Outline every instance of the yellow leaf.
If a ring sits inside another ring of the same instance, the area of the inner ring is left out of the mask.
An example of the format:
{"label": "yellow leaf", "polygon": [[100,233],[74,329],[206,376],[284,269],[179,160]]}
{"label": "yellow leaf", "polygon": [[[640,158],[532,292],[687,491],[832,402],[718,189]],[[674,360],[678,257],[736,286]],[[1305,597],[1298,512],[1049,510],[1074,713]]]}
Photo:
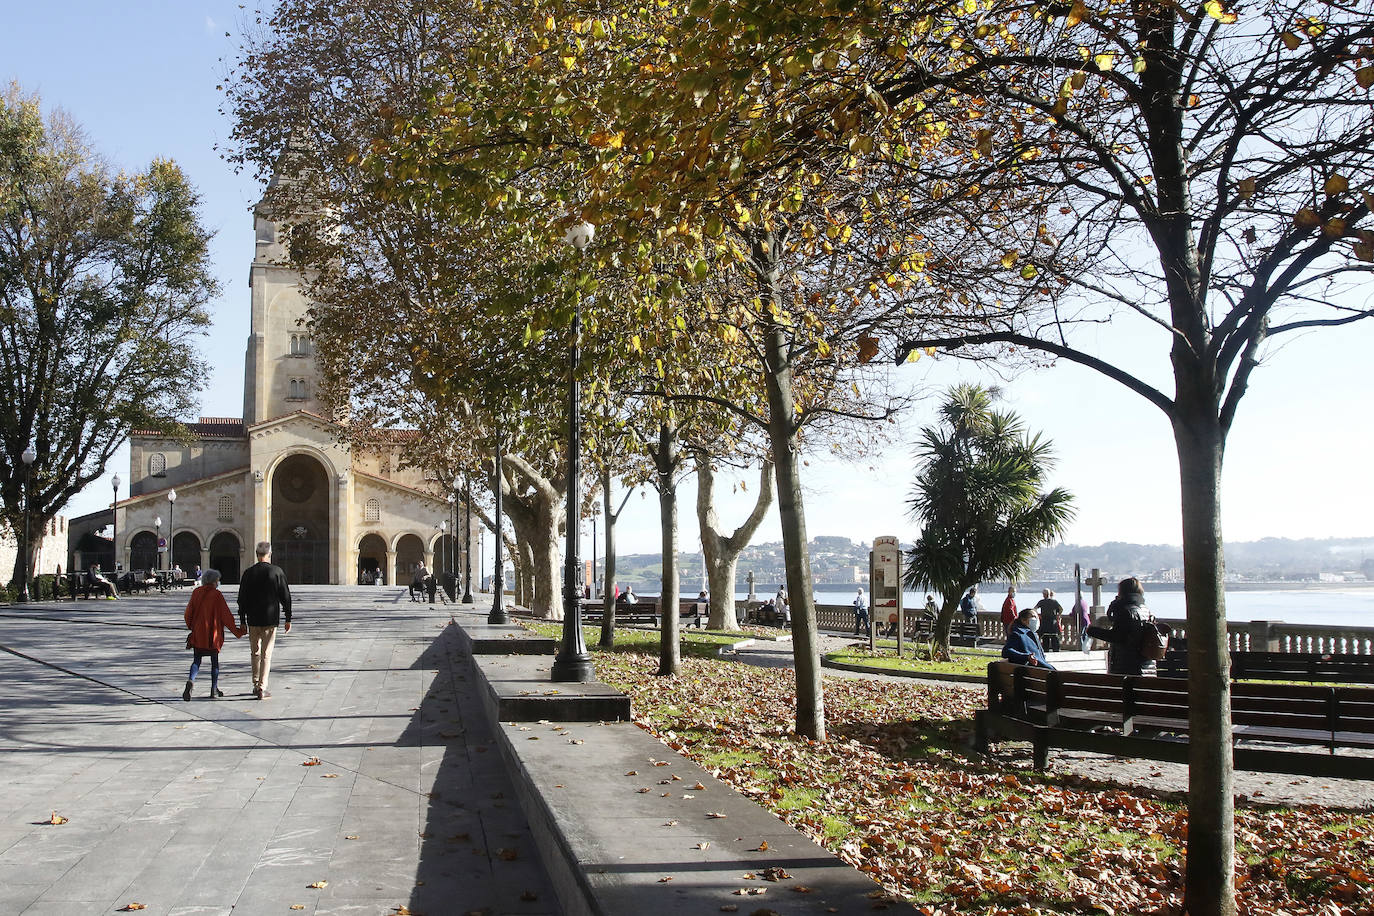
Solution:
{"label": "yellow leaf", "polygon": [[325,880],[321,880],[307,885],[308,888],[313,889],[322,889],[328,886],[328,882]]}
{"label": "yellow leaf", "polygon": [[1370,64],[1356,70],[1355,76],[1357,84],[1364,89],[1368,89],[1374,86],[1374,64]]}
{"label": "yellow leaf", "polygon": [[642,342],[638,334],[631,336],[630,342],[632,350],[636,352],[642,352]]}
{"label": "yellow leaf", "polygon": [[1023,265],[1020,271],[1020,276],[1024,279],[1028,280],[1032,279],[1038,274],[1038,270],[1034,264],[1027,263]]}
{"label": "yellow leaf", "polygon": [[57,812],[53,811],[50,817],[49,823],[53,825],[61,825],[67,823],[69,819],[66,817],[58,814]]}
{"label": "yellow leaf", "polygon": [[1114,67],[1115,54],[1111,53],[1100,53],[1093,56],[1094,63],[1100,71],[1109,71]]}
{"label": "yellow leaf", "polygon": [[1019,259],[1019,252],[1014,250],[1009,250],[1000,259],[1001,266],[1006,269],[1011,269]]}
{"label": "yellow leaf", "polygon": [[1065,23],[1066,27],[1072,27],[1078,25],[1086,15],[1087,10],[1082,0],[1075,0],[1066,18]]}
{"label": "yellow leaf", "polygon": [[622,148],[623,142],[623,132],[596,131],[589,138],[588,142],[592,145],[598,148],[609,148],[618,149]]}
{"label": "yellow leaf", "polygon": [[1321,225],[1321,219],[1314,209],[1308,208],[1302,208],[1294,215],[1294,223],[1298,226],[1304,228],[1312,228]]}
{"label": "yellow leaf", "polygon": [[1225,5],[1219,0],[1209,0],[1204,4],[1204,9],[1210,17],[1224,24],[1230,24],[1236,22],[1238,18],[1237,14],[1231,11],[1227,10]]}
{"label": "yellow leaf", "polygon": [[1323,188],[1325,194],[1329,196],[1333,196],[1349,190],[1349,182],[1345,177],[1339,174],[1332,174],[1325,182]]}
{"label": "yellow leaf", "polygon": [[1345,219],[1337,217],[1333,217],[1324,224],[1322,228],[1323,234],[1329,238],[1337,239],[1342,237],[1345,234],[1347,223]]}

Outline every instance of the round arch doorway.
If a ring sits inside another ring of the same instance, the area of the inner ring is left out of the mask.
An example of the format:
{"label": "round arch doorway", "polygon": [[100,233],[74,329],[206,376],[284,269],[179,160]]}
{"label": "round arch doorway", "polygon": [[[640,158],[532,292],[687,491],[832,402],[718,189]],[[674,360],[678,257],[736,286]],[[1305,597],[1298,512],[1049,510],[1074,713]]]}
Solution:
{"label": "round arch doorway", "polygon": [[314,584],[329,583],[330,538],[329,483],[325,469],[317,459],[302,453],[285,458],[272,473],[271,526],[272,562],[282,568],[289,584]]}

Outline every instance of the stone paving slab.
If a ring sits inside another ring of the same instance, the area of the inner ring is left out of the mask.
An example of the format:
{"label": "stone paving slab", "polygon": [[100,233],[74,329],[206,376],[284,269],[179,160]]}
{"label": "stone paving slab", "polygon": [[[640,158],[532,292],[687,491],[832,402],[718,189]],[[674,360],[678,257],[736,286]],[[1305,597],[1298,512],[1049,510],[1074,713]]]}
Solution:
{"label": "stone paving slab", "polygon": [[[47,603],[0,612],[0,916],[107,914],[136,901],[152,916],[221,916],[247,913],[394,914],[401,905],[418,914],[550,914],[561,913],[472,678],[462,669],[447,608],[408,602],[403,588],[299,587],[292,633],[279,632],[268,701],[249,695],[247,640],[229,640],[221,656],[223,700],[209,700],[209,664],[203,666],[192,703],[179,698],[190,660],[181,615],[190,590],[104,602]],[[60,826],[46,823],[54,810],[70,820]]]}

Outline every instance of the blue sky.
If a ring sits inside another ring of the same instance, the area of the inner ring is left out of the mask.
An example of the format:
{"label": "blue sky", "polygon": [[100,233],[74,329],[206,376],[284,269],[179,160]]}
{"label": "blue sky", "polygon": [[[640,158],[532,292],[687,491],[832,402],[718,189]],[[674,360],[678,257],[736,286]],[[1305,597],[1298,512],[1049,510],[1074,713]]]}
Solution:
{"label": "blue sky", "polygon": [[[171,1],[122,3],[57,1],[8,9],[0,41],[0,78],[41,94],[46,106],[61,106],[85,127],[94,145],[115,165],[142,169],[155,155],[175,158],[203,194],[205,224],[217,233],[211,255],[224,292],[212,306],[214,328],[203,344],[212,367],[201,401],[204,416],[237,416],[241,413],[243,349],[248,332],[248,265],[254,249],[250,208],[261,192],[250,176],[235,174],[214,149],[230,132],[219,112],[218,85],[235,53],[241,21],[254,14],[236,3]],[[1177,544],[1180,540],[1177,465],[1170,428],[1160,411],[1096,373],[1067,364],[1023,374],[1007,383],[951,360],[926,360],[902,370],[902,377],[929,387],[933,395],[904,421],[902,438],[878,456],[853,464],[814,457],[806,469],[808,531],[867,540],[888,533],[909,541],[916,532],[903,513],[912,475],[911,444],[921,424],[930,422],[940,387],[965,378],[1004,384],[1009,405],[1056,444],[1060,458],[1054,482],[1076,493],[1079,513],[1066,540],[1089,545],[1111,540]],[[1268,353],[1268,363],[1256,373],[1228,443],[1223,500],[1225,535],[1231,541],[1272,536],[1313,537],[1374,535],[1374,491],[1368,480],[1372,445],[1367,354],[1374,348],[1374,321],[1292,339]],[[1141,328],[1122,322],[1100,331],[1103,352],[1169,389],[1167,355],[1154,336],[1144,345]],[[622,553],[656,552],[658,543],[656,498],[634,497],[619,532]],[[109,476],[72,502],[65,514],[77,515],[109,505]],[[682,549],[697,549],[691,482],[682,492]],[[748,511],[742,499],[722,511],[726,523],[738,523]],[[775,512],[756,539],[778,539]],[[128,477],[126,451],[109,470]]]}

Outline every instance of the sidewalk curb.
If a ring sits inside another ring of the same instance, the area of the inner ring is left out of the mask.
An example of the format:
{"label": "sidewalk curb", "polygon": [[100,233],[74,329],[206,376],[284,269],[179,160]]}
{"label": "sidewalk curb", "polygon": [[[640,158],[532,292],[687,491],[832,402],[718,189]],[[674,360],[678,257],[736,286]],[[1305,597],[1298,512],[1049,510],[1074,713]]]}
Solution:
{"label": "sidewalk curb", "polygon": [[944,681],[953,683],[974,684],[981,685],[986,683],[986,676],[939,672],[920,672],[897,669],[885,669],[834,661],[823,655],[821,661],[822,667],[862,674],[895,676],[915,679]]}

